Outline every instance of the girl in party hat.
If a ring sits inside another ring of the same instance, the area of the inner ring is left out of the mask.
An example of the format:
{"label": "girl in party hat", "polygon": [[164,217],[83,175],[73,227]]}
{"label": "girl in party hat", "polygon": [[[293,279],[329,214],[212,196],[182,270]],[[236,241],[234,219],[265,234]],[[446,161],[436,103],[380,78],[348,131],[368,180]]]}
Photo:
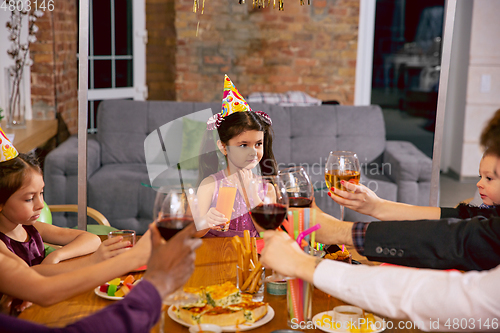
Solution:
{"label": "girl in party hat", "polygon": [[[271,118],[265,113],[261,111],[254,112],[240,94],[226,74],[224,81],[224,92],[221,112],[211,117],[207,122],[207,133],[204,150],[208,153],[200,155],[200,165],[199,169],[201,182],[198,189],[199,211],[208,228],[200,232],[207,237],[231,237],[235,235],[243,236],[244,230],[249,230],[252,237],[257,237],[260,228],[254,224],[249,214],[244,190],[254,176],[251,169],[257,169],[264,175],[274,175],[278,172],[272,148],[273,135]],[[231,213],[227,216],[216,209],[220,185],[226,181],[237,185],[237,189]],[[217,152],[223,155],[223,164],[219,163]],[[216,131],[218,138],[213,141],[213,131]],[[209,146],[215,143],[216,147]]]}
{"label": "girl in party hat", "polygon": [[[35,157],[28,154],[19,154],[0,127],[0,249],[0,253],[20,261],[24,261],[29,266],[37,265],[36,270],[45,275],[49,275],[73,268],[81,267],[85,262],[94,263],[116,255],[126,250],[127,242],[106,241],[101,244],[100,238],[96,235],[80,230],[59,227],[37,221],[44,206],[43,193],[44,183],[41,169]],[[96,251],[92,256],[77,261],[72,265],[51,265],[67,259],[84,255]],[[44,242],[62,246],[62,247],[45,256]]]}

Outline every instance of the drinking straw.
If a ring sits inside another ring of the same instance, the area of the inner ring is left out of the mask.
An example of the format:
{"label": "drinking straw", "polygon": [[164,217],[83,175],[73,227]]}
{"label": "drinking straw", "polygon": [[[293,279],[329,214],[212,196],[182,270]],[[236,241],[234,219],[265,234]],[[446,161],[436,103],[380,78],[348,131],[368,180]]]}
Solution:
{"label": "drinking straw", "polygon": [[345,250],[345,246],[346,245],[342,244],[342,251],[344,254]]}
{"label": "drinking straw", "polygon": [[298,230],[299,234],[303,232],[304,230],[304,211],[302,208],[299,212],[299,226]]}
{"label": "drinking straw", "polygon": [[296,239],[297,239],[299,232],[299,220],[298,211],[296,210],[293,211],[294,225],[294,231],[293,238]]}
{"label": "drinking straw", "polygon": [[[305,208],[304,211],[304,229],[309,229],[310,225],[310,212],[309,208]],[[308,243],[309,243],[310,236],[308,234],[305,238]]]}
{"label": "drinking straw", "polygon": [[289,295],[287,298],[289,314],[290,319],[292,319],[296,316],[294,316],[293,307],[293,303],[291,295],[291,288],[292,280],[289,280],[287,284],[287,295]]}
{"label": "drinking straw", "polygon": [[[312,221],[311,221],[314,226],[316,223],[316,212],[315,208],[312,212]],[[314,249],[315,241],[315,232],[312,232],[311,237],[311,244]]]}
{"label": "drinking straw", "polygon": [[312,227],[311,227],[304,231],[299,234],[296,240],[299,245],[300,246],[304,237],[317,230],[320,229],[321,225],[317,224]]}
{"label": "drinking straw", "polygon": [[301,322],[300,316],[301,318],[301,316],[298,310],[299,310],[298,305],[298,299],[296,282],[298,282],[298,279],[294,279],[290,281],[291,289],[292,300],[292,304],[294,315],[292,318],[297,318],[298,321]]}
{"label": "drinking straw", "polygon": [[304,281],[300,279],[297,279],[298,289],[299,303],[298,301],[299,306],[299,310],[301,315],[301,318],[299,322],[302,322],[304,317],[304,287]]}

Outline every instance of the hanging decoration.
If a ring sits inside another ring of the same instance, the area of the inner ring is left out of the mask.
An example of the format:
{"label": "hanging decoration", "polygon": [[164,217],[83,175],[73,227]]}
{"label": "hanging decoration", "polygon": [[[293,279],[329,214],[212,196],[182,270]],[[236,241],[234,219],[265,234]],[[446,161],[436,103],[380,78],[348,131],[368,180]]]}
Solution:
{"label": "hanging decoration", "polygon": [[[252,0],[252,4],[253,8],[263,8],[270,7],[271,5],[271,0]],[[194,0],[193,7],[193,12],[196,13],[198,12],[200,5],[200,0]],[[278,8],[279,12],[284,10],[283,1],[284,0],[278,0]],[[202,0],[202,5],[201,12],[203,15],[205,0]],[[306,0],[299,0],[299,2],[301,6],[305,5]],[[244,4],[247,2],[244,0],[238,0],[239,4]],[[273,6],[272,4],[273,9],[276,8],[276,0],[272,0],[273,2]],[[307,4],[310,5],[311,1],[312,0],[307,0]],[[267,1],[267,6],[266,4]]]}

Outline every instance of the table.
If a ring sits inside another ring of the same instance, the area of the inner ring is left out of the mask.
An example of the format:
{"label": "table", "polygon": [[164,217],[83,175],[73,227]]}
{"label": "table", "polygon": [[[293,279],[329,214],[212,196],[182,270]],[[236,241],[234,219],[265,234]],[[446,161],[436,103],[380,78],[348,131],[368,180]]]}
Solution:
{"label": "table", "polygon": [[[197,251],[197,255],[195,263],[195,270],[192,276],[188,281],[186,285],[191,287],[221,283],[229,280],[236,282],[236,254],[231,243],[231,238],[212,238],[203,240],[203,244]],[[67,300],[45,308],[35,304],[20,314],[20,318],[40,323],[54,327],[60,327],[74,322],[79,319],[87,316],[115,302],[95,296],[94,290],[90,290]],[[264,299],[275,311],[275,317],[267,324],[251,331],[255,333],[268,333],[274,330],[287,328],[286,296],[277,296],[269,295],[266,291]],[[316,288],[313,295],[313,315],[323,311],[327,311],[338,305],[347,304],[342,301],[328,295]],[[165,332],[189,332],[187,328],[175,322],[165,315]],[[358,254],[353,249],[349,249],[354,259],[367,264],[374,264]],[[421,332],[416,329],[393,329],[385,332],[397,331],[399,333],[408,332]],[[318,329],[301,329],[296,332],[322,332]],[[159,323],[150,331],[159,333]],[[144,273],[132,273],[136,278],[140,278]],[[398,327],[399,320],[392,320],[394,327]],[[401,321],[404,327],[405,321]]]}
{"label": "table", "polygon": [[13,144],[20,153],[26,153],[42,145],[57,134],[57,119],[53,119],[49,120],[26,120],[26,127],[21,129],[14,129],[6,128],[6,124],[4,120],[1,124],[2,129],[8,134],[15,133]]}

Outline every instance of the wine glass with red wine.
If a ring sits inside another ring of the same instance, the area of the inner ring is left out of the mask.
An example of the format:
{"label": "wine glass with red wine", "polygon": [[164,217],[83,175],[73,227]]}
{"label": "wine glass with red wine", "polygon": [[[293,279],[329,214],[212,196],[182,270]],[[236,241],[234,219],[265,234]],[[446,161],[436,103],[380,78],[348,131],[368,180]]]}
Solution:
{"label": "wine glass with red wine", "polygon": [[279,174],[285,184],[289,202],[289,207],[300,208],[304,208],[311,207],[314,196],[314,190],[313,185],[309,176],[303,167],[298,166],[285,169],[279,171]]}
{"label": "wine glass with red wine", "polygon": [[[289,202],[286,187],[280,175],[268,176],[257,177],[252,180],[250,184],[250,194],[249,194],[251,206],[250,215],[254,223],[266,230],[275,230],[282,224],[286,216]],[[288,278],[274,272],[266,278],[266,282],[282,281]]]}
{"label": "wine glass with red wine", "polygon": [[[159,231],[163,238],[168,241],[179,232],[190,224],[194,222],[193,214],[188,197],[194,193],[193,188],[168,188],[162,187],[157,193],[155,200],[153,211],[153,216]],[[190,303],[195,303],[199,300],[195,295],[184,292],[181,287],[180,289],[166,297],[163,301],[165,304],[182,305]]]}

